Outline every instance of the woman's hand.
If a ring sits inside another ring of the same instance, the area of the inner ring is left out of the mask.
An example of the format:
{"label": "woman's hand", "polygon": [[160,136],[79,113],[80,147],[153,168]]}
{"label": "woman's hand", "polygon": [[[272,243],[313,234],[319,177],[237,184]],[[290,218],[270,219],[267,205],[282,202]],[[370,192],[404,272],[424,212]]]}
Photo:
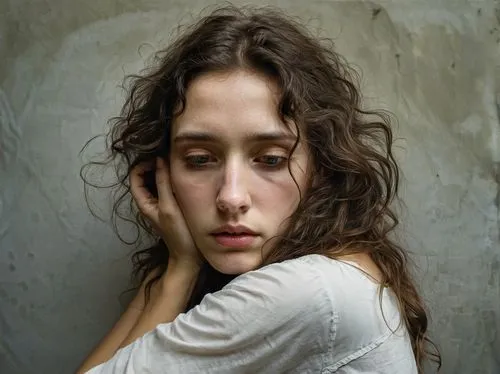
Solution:
{"label": "woman's hand", "polygon": [[152,163],[143,163],[136,166],[130,173],[130,186],[132,195],[140,211],[152,225],[165,242],[169,250],[169,261],[181,265],[193,266],[198,267],[202,262],[201,255],[196,247],[183,215],[173,193],[170,181],[170,174],[167,165],[163,159],[157,158],[155,175],[156,185],[158,192],[158,198],[152,195],[145,185],[144,175],[156,166]]}

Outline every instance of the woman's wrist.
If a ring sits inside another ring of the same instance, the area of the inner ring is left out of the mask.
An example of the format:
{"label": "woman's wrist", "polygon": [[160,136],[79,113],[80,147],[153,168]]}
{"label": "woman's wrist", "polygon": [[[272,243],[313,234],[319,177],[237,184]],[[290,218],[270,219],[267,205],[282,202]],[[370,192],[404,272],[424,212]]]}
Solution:
{"label": "woman's wrist", "polygon": [[[200,265],[194,261],[184,260],[178,260],[175,258],[170,258],[168,267],[161,277],[152,284],[149,290],[148,304],[152,301],[166,296],[167,291],[170,292],[173,288],[178,287],[178,292],[188,294],[187,298],[189,298],[199,273]],[[142,312],[146,306],[146,284],[154,277],[158,275],[158,271],[154,270],[147,276],[140,286],[134,298],[129,305],[129,309],[134,309]]]}
{"label": "woman's wrist", "polygon": [[166,272],[162,276],[160,280],[161,292],[171,292],[176,289],[180,292],[184,291],[190,294],[198,277],[200,271],[201,265],[194,261],[180,260],[170,257]]}
{"label": "woman's wrist", "polygon": [[190,258],[192,257],[185,258],[177,257],[170,254],[166,273],[171,272],[182,273],[188,276],[195,274],[197,275],[202,265],[201,257],[199,258]]}
{"label": "woman's wrist", "polygon": [[161,304],[167,299],[176,299],[178,304],[187,304],[195,285],[200,269],[200,265],[195,262],[184,260],[180,260],[170,257],[167,269],[163,274],[158,281],[154,283],[151,289],[150,298],[146,306],[152,307],[156,304]]}

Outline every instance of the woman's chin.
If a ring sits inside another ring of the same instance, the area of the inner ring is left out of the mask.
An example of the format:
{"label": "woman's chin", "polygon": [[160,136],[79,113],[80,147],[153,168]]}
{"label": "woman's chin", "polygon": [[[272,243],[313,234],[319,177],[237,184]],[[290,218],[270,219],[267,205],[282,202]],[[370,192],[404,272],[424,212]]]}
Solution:
{"label": "woman's chin", "polygon": [[229,275],[239,275],[256,269],[261,265],[262,261],[260,254],[250,253],[243,251],[232,251],[221,254],[206,256],[206,258],[210,265],[216,270],[221,273]]}

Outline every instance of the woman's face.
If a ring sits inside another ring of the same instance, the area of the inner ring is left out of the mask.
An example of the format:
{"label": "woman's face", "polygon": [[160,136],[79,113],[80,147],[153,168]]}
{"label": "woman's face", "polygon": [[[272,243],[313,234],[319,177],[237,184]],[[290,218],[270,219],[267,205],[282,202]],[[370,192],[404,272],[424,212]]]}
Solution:
{"label": "woman's face", "polygon": [[[240,274],[257,268],[262,262],[262,258],[272,246],[272,241],[263,246],[267,241],[283,231],[286,226],[286,220],[295,210],[299,201],[299,191],[288,169],[289,153],[297,137],[280,119],[277,108],[278,92],[276,85],[268,79],[256,73],[239,70],[227,73],[208,73],[197,78],[189,85],[186,95],[186,106],[182,114],[177,117],[172,125],[170,163],[172,187],[195,242],[201,253],[214,268],[225,274]],[[299,144],[291,157],[291,170],[300,189],[304,193],[307,183],[308,152],[304,144]]]}

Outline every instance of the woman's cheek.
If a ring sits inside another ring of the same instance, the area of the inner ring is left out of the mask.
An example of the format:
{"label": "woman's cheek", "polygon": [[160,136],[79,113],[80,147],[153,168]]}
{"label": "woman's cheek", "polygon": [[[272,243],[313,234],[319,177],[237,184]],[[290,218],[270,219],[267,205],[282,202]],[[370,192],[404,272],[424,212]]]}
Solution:
{"label": "woman's cheek", "polygon": [[199,209],[201,203],[206,204],[208,195],[210,194],[210,181],[199,177],[200,176],[187,176],[179,176],[173,181],[172,186],[179,204],[186,209],[190,209],[192,204]]}

